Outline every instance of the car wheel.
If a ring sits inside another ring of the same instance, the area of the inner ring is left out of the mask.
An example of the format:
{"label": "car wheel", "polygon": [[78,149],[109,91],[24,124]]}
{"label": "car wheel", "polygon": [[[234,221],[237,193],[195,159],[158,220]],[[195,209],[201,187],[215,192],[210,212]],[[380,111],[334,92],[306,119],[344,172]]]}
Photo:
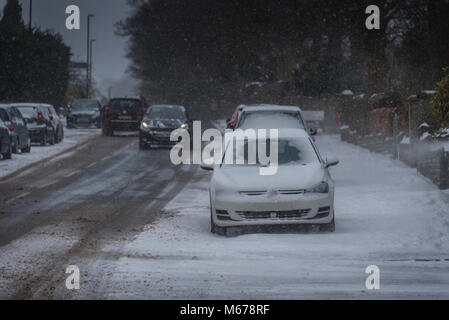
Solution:
{"label": "car wheel", "polygon": [[53,131],[53,133],[51,136],[50,142],[49,140],[50,145],[54,145],[55,143],[55,134]]}
{"label": "car wheel", "polygon": [[3,154],[3,158],[6,159],[11,159],[12,157],[12,148],[11,143],[9,147],[9,152]]}
{"label": "car wheel", "polygon": [[18,141],[17,137],[13,144],[12,140],[11,142],[12,148],[11,146],[12,153],[16,154],[18,151],[18,146],[17,148]]}
{"label": "car wheel", "polygon": [[27,146],[21,150],[24,153],[30,153],[31,151],[31,141],[30,137],[28,137],[27,142]]}
{"label": "car wheel", "polygon": [[42,138],[40,145],[42,146],[46,146],[48,141],[48,138],[46,132]]}

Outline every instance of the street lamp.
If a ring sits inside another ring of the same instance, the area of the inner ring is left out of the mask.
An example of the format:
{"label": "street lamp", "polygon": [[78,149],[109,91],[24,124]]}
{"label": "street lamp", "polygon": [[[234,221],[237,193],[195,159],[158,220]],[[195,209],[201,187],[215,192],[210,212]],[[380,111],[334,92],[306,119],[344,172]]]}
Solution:
{"label": "street lamp", "polygon": [[92,83],[92,64],[93,60],[92,58],[93,44],[96,40],[95,39],[91,39],[90,42],[90,48],[89,59],[90,63],[89,70],[89,87],[91,87]]}
{"label": "street lamp", "polygon": [[89,75],[90,63],[89,59],[90,51],[90,18],[94,17],[96,16],[92,14],[88,14],[87,19],[87,51],[86,58],[87,62],[86,69],[86,97],[89,98]]}

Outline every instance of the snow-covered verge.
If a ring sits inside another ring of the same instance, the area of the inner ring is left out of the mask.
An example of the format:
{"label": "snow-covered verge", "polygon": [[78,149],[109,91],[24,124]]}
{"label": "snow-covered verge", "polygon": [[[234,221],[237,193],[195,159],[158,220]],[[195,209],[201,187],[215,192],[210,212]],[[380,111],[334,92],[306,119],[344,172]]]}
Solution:
{"label": "snow-covered verge", "polygon": [[61,153],[82,143],[93,136],[101,134],[101,130],[97,129],[68,129],[64,128],[64,140],[61,142],[52,146],[48,145],[44,147],[36,144],[32,144],[31,153],[26,154],[26,153],[13,154],[11,160],[0,160],[0,178],[4,177],[32,164]]}
{"label": "snow-covered verge", "polygon": [[[105,296],[109,298],[183,298],[202,299],[219,298],[244,299],[248,298],[267,299],[417,299],[449,298],[449,194],[439,190],[414,170],[395,160],[340,141],[338,136],[323,136],[316,139],[323,156],[340,158],[341,164],[332,171],[336,186],[336,205],[337,229],[336,233],[284,234],[252,234],[226,238],[210,234],[210,225],[208,186],[210,175],[206,172],[198,171],[197,178],[170,202],[164,209],[164,216],[155,224],[151,225],[131,243],[124,247],[108,246],[103,252],[122,256],[118,261],[96,262],[109,270],[112,278],[105,280]],[[365,268],[371,264],[380,267],[380,290],[370,291],[365,288]]]}

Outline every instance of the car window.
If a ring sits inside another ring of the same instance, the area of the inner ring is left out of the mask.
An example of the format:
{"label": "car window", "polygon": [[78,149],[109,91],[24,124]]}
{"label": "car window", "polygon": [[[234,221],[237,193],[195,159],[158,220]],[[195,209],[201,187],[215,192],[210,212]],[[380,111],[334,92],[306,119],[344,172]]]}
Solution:
{"label": "car window", "polygon": [[4,121],[10,121],[8,113],[7,114],[6,110],[2,109],[0,109],[0,118]]}
{"label": "car window", "polygon": [[242,115],[237,128],[245,129],[254,128],[278,129],[285,128],[295,128],[304,129],[305,127],[301,117],[298,112],[288,112],[265,111],[261,112],[244,112]]}
{"label": "car window", "polygon": [[167,119],[180,119],[184,120],[187,119],[185,108],[181,106],[153,106],[149,108],[147,113],[147,117],[152,120]]}
{"label": "car window", "polygon": [[37,108],[35,107],[31,107],[26,106],[22,107],[18,107],[18,109],[21,114],[23,118],[28,119],[37,119]]}
{"label": "car window", "polygon": [[[301,164],[305,165],[307,164],[321,162],[316,151],[308,138],[278,138],[278,165]],[[258,157],[258,140],[251,140],[245,139],[243,143],[238,144],[236,140],[232,143],[233,153],[233,163],[236,164],[238,159],[244,159],[244,164],[249,165],[261,164]],[[256,163],[252,163],[249,158],[248,151],[251,146],[251,143],[255,143],[256,151]],[[270,140],[266,139],[266,153],[267,155],[271,153],[270,146]],[[227,148],[226,153],[230,152]],[[231,144],[227,146],[230,148]]]}
{"label": "car window", "polygon": [[113,109],[133,109],[142,108],[143,106],[140,100],[132,99],[113,99],[115,100],[111,100],[109,104],[109,107]]}
{"label": "car window", "polygon": [[98,107],[98,101],[89,99],[81,99],[77,100],[74,100],[71,105],[71,109],[74,111],[90,110],[97,109]]}
{"label": "car window", "polygon": [[22,120],[22,117],[20,113],[17,109],[18,108],[12,107],[11,110],[12,113],[15,118],[19,120]]}

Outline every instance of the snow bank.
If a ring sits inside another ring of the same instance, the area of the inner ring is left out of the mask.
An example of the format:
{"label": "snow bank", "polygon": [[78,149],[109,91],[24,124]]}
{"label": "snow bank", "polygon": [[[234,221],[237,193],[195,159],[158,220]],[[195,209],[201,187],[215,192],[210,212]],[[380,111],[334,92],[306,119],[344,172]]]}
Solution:
{"label": "snow bank", "polygon": [[[341,164],[332,170],[336,186],[335,200],[337,228],[336,233],[310,234],[252,234],[226,238],[211,234],[208,190],[210,175],[199,170],[196,178],[165,207],[163,217],[124,248],[111,246],[103,250],[123,256],[115,263],[113,279],[108,281],[107,298],[144,298],[251,299],[302,299],[331,298],[336,299],[449,298],[447,264],[443,258],[449,258],[449,198],[414,170],[397,161],[342,142],[335,136],[322,136],[317,138],[318,145],[324,157],[339,157]],[[365,286],[365,268],[373,263],[381,269],[381,291],[367,292]],[[444,260],[432,262],[416,262],[421,258],[436,258]]]}
{"label": "snow bank", "polygon": [[93,136],[101,134],[101,130],[97,129],[64,129],[64,139],[61,143],[51,146],[49,145],[44,147],[34,144],[32,146],[31,153],[17,154],[13,154],[11,160],[0,160],[0,178],[4,177],[29,165],[55,155],[82,143]]}

